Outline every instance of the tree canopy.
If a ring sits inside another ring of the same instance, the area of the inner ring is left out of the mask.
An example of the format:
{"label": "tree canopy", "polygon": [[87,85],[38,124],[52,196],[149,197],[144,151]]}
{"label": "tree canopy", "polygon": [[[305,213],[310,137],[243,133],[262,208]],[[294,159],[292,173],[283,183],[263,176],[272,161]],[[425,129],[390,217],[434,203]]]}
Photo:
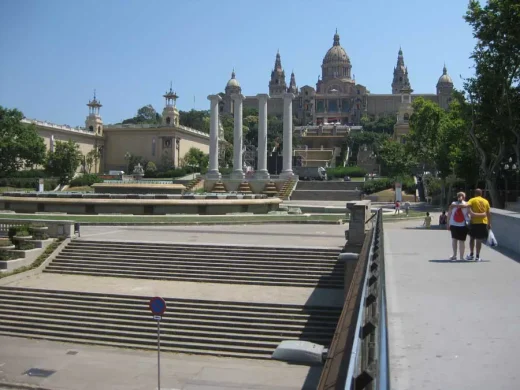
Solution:
{"label": "tree canopy", "polygon": [[126,119],[122,121],[122,124],[161,124],[162,118],[160,114],[156,112],[156,111],[151,104],[138,108],[137,115],[132,118]]}
{"label": "tree canopy", "polygon": [[34,125],[27,125],[21,122],[23,118],[23,114],[19,111],[15,109],[8,109],[0,106],[0,175],[8,176],[10,174],[24,168],[32,168],[33,166],[43,164],[45,157],[45,145],[43,140],[38,134]]}
{"label": "tree canopy", "polygon": [[50,174],[59,178],[61,184],[68,183],[73,177],[83,160],[83,156],[79,150],[79,145],[75,142],[71,140],[65,142],[57,141],[54,146],[54,151],[49,150],[47,156],[45,164],[45,168]]}

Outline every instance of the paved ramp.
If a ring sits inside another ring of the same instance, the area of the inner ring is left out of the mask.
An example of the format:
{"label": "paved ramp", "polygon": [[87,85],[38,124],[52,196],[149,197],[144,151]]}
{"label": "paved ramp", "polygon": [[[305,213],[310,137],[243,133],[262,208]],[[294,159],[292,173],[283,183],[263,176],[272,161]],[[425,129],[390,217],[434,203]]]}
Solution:
{"label": "paved ramp", "polygon": [[428,230],[417,228],[418,221],[410,222],[385,224],[385,250],[389,328],[390,366],[392,389],[406,390],[411,389],[520,389],[520,375],[518,371],[518,358],[520,354],[520,306],[517,301],[520,294],[520,263],[486,246],[482,251],[483,263],[447,261],[451,253],[451,240],[448,230]]}

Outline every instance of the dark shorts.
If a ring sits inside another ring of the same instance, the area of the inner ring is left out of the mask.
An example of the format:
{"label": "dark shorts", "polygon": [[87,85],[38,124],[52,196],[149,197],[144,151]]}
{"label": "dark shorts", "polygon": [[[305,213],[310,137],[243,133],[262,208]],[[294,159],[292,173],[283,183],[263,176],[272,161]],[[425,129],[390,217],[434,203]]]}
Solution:
{"label": "dark shorts", "polygon": [[450,228],[451,235],[452,239],[458,240],[461,241],[465,241],[467,237],[468,232],[468,228],[465,226],[455,226],[451,225]]}
{"label": "dark shorts", "polygon": [[470,224],[469,229],[469,234],[472,238],[480,240],[486,240],[488,237],[488,231],[487,224]]}

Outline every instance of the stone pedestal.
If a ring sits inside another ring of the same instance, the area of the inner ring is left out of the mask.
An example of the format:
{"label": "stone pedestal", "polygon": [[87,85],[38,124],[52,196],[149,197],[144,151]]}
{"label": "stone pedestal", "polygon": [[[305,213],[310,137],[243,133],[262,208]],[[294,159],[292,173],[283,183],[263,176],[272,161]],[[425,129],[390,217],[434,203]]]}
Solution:
{"label": "stone pedestal", "polygon": [[371,200],[361,200],[363,201],[349,202],[346,204],[347,208],[350,212],[350,219],[348,233],[348,243],[352,245],[362,245],[365,237],[365,232],[367,228],[366,222],[371,216]]}

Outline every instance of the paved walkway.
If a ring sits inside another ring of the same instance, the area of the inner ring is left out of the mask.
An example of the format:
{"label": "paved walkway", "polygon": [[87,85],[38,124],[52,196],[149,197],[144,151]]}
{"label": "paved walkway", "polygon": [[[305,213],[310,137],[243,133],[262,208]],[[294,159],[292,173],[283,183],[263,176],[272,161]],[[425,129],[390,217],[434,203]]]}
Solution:
{"label": "paved walkway", "polygon": [[[426,230],[418,227],[421,223],[417,221],[399,223],[385,224],[385,240],[386,278],[389,326],[390,364],[392,389],[404,390],[514,389],[520,388],[520,379],[518,359],[520,355],[520,306],[517,301],[520,294],[520,263],[486,246],[482,251],[483,263],[447,261],[451,253],[451,239],[447,230]],[[439,215],[434,215],[434,222]]]}

